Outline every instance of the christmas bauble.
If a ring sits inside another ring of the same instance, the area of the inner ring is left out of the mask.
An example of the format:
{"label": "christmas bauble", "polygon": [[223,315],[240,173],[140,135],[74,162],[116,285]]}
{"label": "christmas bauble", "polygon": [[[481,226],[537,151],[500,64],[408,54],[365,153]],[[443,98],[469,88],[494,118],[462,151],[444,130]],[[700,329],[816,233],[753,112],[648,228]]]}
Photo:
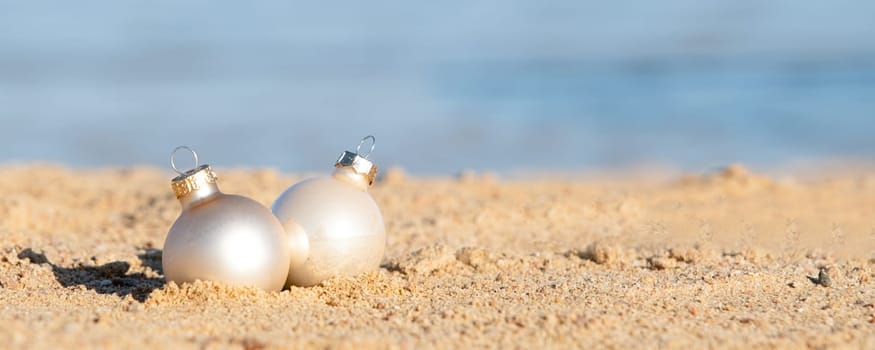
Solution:
{"label": "christmas bauble", "polygon": [[292,186],[279,196],[272,206],[272,211],[278,218],[289,235],[292,255],[292,262],[288,272],[287,285],[310,286],[335,276],[353,276],[378,268],[383,257],[386,241],[384,222],[378,206],[367,191],[374,179],[378,168],[364,156],[346,150],[335,164],[336,169],[332,175],[304,180]]}
{"label": "christmas bauble", "polygon": [[282,226],[269,210],[254,200],[241,196],[224,194],[218,188],[215,175],[208,165],[202,165],[181,174],[172,180],[172,187],[183,208],[181,213],[170,229],[165,240],[162,258],[163,271],[167,280],[182,283],[198,280],[221,282],[229,285],[254,286],[269,291],[277,291],[283,288],[287,276],[291,253],[287,248],[289,244],[287,235]]}

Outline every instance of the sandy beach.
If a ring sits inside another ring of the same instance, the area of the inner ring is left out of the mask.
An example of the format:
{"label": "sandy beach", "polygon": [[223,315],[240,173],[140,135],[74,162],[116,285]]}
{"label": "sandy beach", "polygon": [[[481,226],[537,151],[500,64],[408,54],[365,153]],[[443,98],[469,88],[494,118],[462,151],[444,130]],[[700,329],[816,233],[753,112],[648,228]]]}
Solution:
{"label": "sandy beach", "polygon": [[[736,166],[709,173],[665,177],[618,178],[504,179],[496,175],[471,173],[447,178],[417,178],[396,170],[387,170],[371,191],[382,210],[389,238],[382,268],[355,278],[337,278],[309,288],[296,287],[277,293],[205,283],[187,285],[165,284],[161,269],[161,248],[168,229],[181,210],[169,187],[170,171],[147,167],[76,170],[54,165],[6,166],[0,170],[0,348],[9,348],[447,348],[875,348],[875,176],[839,170],[805,177],[771,177]],[[246,195],[266,205],[301,176],[272,171],[216,168],[223,192]]]}

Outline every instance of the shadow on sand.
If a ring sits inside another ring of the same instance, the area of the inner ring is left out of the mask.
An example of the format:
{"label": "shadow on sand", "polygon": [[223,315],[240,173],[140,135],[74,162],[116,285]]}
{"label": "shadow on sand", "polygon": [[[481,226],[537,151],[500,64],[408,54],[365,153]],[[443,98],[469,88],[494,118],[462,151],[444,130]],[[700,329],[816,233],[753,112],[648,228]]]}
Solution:
{"label": "shadow on sand", "polygon": [[[115,261],[99,266],[84,266],[68,268],[58,266],[50,262],[43,253],[38,253],[30,248],[26,248],[17,256],[21,259],[28,259],[31,263],[40,265],[47,264],[51,267],[57,281],[65,287],[83,286],[100,294],[112,294],[122,297],[130,295],[139,302],[144,302],[151,292],[163,286],[165,282],[163,278],[148,277],[142,273],[127,274],[131,264],[123,261]],[[161,250],[148,248],[144,250],[138,257],[143,265],[161,273]]]}

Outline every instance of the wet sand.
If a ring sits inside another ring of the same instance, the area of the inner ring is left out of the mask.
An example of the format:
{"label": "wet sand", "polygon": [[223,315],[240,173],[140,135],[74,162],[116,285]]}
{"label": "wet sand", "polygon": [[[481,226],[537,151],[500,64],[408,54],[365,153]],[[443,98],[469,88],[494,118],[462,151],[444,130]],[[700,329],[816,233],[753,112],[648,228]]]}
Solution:
{"label": "wet sand", "polygon": [[[836,171],[805,177],[766,177],[736,166],[712,173],[668,177],[501,180],[492,175],[472,174],[443,178],[418,178],[389,170],[371,191],[383,211],[389,237],[383,268],[355,278],[336,278],[317,286],[274,293],[205,283],[178,286],[165,283],[160,269],[161,249],[166,231],[181,210],[169,187],[170,172],[151,168],[76,170],[50,165],[4,166],[0,173],[0,347],[17,348],[246,348],[549,348],[604,347],[637,348],[875,348],[875,175]],[[247,195],[266,205],[288,186],[302,177],[267,170],[232,170],[216,167],[223,192]]]}

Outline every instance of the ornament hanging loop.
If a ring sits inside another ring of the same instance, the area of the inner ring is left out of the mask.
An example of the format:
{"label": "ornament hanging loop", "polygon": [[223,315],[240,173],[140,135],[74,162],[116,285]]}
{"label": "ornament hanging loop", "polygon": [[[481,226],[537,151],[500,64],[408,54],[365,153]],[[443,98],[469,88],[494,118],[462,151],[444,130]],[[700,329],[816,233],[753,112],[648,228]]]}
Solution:
{"label": "ornament hanging loop", "polygon": [[[373,135],[369,135],[363,138],[362,138],[360,142],[356,148],[356,153],[363,157],[364,158],[368,158],[368,157],[373,151],[375,147],[375,138]],[[362,147],[369,138],[371,140],[371,144],[369,149],[367,153],[362,155],[360,151]]]}
{"label": "ornament hanging loop", "polygon": [[199,165],[199,161],[197,153],[194,150],[187,146],[178,146],[171,152],[170,159],[170,163],[173,170],[177,173],[181,175],[185,175],[185,172],[178,169],[175,163],[175,157],[177,153],[181,150],[186,150],[190,152],[192,156],[194,161],[194,166],[190,169],[196,169]]}

